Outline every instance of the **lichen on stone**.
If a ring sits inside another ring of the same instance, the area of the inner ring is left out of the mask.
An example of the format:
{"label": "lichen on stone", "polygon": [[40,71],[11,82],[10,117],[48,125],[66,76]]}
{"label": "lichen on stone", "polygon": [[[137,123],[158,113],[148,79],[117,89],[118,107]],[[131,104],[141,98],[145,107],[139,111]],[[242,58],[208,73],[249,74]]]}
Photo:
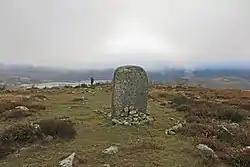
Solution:
{"label": "lichen on stone", "polygon": [[[140,112],[147,112],[148,90],[148,79],[147,75],[145,71],[142,67],[136,66],[121,66],[116,69],[114,73],[112,90],[113,88],[112,101],[112,117],[116,119],[124,115],[120,113],[124,113],[126,116],[126,111],[135,109],[135,108]],[[124,108],[127,107],[129,108]]]}

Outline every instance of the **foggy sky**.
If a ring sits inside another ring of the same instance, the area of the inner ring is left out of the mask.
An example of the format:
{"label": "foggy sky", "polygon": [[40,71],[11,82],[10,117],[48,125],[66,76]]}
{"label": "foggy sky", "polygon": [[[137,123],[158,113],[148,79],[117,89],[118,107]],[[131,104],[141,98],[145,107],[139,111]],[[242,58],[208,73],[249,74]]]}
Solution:
{"label": "foggy sky", "polygon": [[157,65],[166,65],[186,67],[192,67],[200,63],[205,63],[223,61],[250,61],[250,0],[0,0],[0,62],[7,63],[20,63],[72,68],[97,68],[110,67],[123,64],[138,64],[147,67]]}

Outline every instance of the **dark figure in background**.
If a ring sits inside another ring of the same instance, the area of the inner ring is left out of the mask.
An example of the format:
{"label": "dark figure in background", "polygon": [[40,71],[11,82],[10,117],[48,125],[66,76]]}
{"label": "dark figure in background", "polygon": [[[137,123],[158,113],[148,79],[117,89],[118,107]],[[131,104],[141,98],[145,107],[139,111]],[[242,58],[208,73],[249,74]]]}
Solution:
{"label": "dark figure in background", "polygon": [[95,78],[91,77],[91,85],[95,84],[94,83],[94,79]]}

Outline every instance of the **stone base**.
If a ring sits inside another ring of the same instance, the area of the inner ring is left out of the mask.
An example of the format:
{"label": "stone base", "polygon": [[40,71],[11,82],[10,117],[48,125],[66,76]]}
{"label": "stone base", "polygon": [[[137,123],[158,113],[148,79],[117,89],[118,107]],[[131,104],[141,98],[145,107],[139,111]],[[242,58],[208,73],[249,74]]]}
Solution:
{"label": "stone base", "polygon": [[132,106],[129,107],[125,107],[123,111],[119,114],[121,115],[117,117],[112,119],[112,123],[115,124],[131,126],[132,125],[139,125],[152,122],[153,120],[153,118],[148,114],[141,112],[137,112],[139,111]]}

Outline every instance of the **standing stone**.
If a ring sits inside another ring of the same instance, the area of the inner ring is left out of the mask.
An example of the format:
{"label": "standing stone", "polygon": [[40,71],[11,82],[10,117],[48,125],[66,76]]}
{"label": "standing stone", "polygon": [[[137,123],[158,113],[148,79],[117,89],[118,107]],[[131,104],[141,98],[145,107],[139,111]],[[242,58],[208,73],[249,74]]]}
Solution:
{"label": "standing stone", "polygon": [[121,114],[126,107],[131,107],[138,111],[140,113],[146,113],[147,111],[148,95],[148,77],[145,71],[142,67],[130,65],[126,65],[128,66],[122,66],[117,68],[114,73],[113,82],[112,106],[112,118],[120,118],[122,114]]}

